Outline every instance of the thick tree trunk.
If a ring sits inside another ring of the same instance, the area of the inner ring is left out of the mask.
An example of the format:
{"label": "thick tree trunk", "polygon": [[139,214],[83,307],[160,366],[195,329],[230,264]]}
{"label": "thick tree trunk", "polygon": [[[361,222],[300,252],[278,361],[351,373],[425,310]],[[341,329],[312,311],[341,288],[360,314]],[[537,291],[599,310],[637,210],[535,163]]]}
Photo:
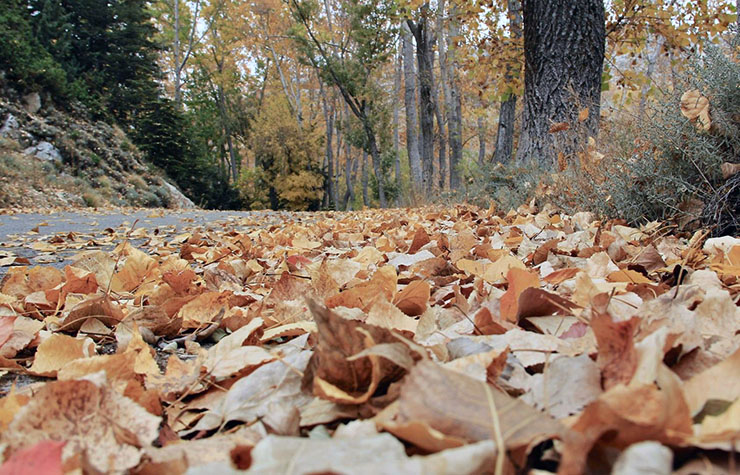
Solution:
{"label": "thick tree trunk", "polygon": [[421,154],[422,168],[422,192],[428,193],[432,190],[433,170],[434,134],[434,116],[435,110],[433,98],[433,88],[434,84],[433,77],[433,36],[429,30],[428,18],[429,14],[429,7],[426,3],[421,9],[421,15],[418,22],[407,20],[410,29],[416,40],[416,51],[418,68],[420,124],[422,136]]}
{"label": "thick tree trunk", "polygon": [[[525,0],[523,4],[525,56],[525,85],[522,129],[516,161],[531,164],[538,163],[548,168],[553,168],[559,152],[568,157],[576,152],[585,135],[597,136],[599,119],[601,80],[605,43],[605,12],[603,0]],[[556,123],[568,123],[571,129],[550,133],[550,127]],[[583,108],[589,108],[589,118],[578,124],[579,111]]]}
{"label": "thick tree trunk", "polygon": [[404,80],[404,97],[406,128],[406,142],[412,188],[420,189],[422,181],[422,169],[421,164],[418,125],[418,116],[416,98],[416,79],[414,51],[413,41],[407,24],[402,24],[401,31],[403,60]]}
{"label": "thick tree trunk", "polygon": [[[501,163],[505,163],[510,161],[514,151],[513,147],[514,139],[517,96],[511,87],[501,102],[500,109],[495,151],[494,149],[494,162]],[[512,38],[517,40],[521,38],[523,33],[522,28],[523,21],[522,14],[522,4],[520,0],[508,0],[507,5],[509,17],[509,28]],[[514,65],[508,64],[506,72],[506,82],[512,81]]]}

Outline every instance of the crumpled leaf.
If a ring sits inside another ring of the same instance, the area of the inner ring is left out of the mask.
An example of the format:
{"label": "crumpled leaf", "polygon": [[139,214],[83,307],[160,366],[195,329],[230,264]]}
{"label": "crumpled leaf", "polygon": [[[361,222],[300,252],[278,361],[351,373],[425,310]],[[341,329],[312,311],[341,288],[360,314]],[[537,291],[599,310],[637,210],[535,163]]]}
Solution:
{"label": "crumpled leaf", "polygon": [[444,369],[432,362],[420,361],[409,373],[402,386],[395,423],[422,422],[443,434],[472,442],[486,440],[503,440],[507,451],[515,451],[551,438],[568,439],[569,431],[555,420],[522,402],[514,399],[497,389],[458,373]]}
{"label": "crumpled leaf", "polygon": [[33,364],[28,372],[41,376],[53,377],[66,364],[77,359],[89,357],[95,354],[95,346],[93,340],[89,338],[75,338],[61,334],[53,334],[44,339],[37,349]]}
{"label": "crumpled leaf", "polygon": [[698,126],[705,130],[709,130],[711,126],[711,122],[709,112],[709,100],[698,90],[695,89],[684,92],[681,98],[680,105],[681,113],[691,121],[695,121],[698,119]]}
{"label": "crumpled leaf", "polygon": [[359,404],[369,400],[381,382],[389,382],[397,379],[403,374],[403,370],[391,362],[373,355],[349,362],[348,358],[359,353],[365,349],[381,343],[395,343],[399,340],[387,329],[342,318],[332,311],[310,300],[308,303],[318,328],[318,342],[306,375],[306,381],[312,383],[315,395],[338,403]]}
{"label": "crumpled leaf", "polygon": [[261,347],[253,344],[259,342],[259,330],[263,324],[262,318],[255,318],[247,325],[220,340],[217,344],[208,350],[208,354],[203,364],[207,373],[216,381],[221,381],[248,368],[259,366],[274,359],[270,352]]}
{"label": "crumpled leaf", "polygon": [[278,360],[261,366],[247,376],[234,383],[225,395],[214,403],[192,429],[184,434],[205,430],[214,430],[229,421],[239,421],[250,423],[270,414],[273,419],[293,418],[292,411],[308,403],[312,398],[301,390],[303,376],[301,372],[305,370],[311,356],[311,351],[296,351]]}
{"label": "crumpled leaf", "polygon": [[93,468],[102,472],[127,470],[137,465],[141,456],[140,448],[151,444],[157,437],[160,418],[150,414],[135,403],[107,387],[103,382],[99,385],[91,381],[81,380],[77,381],[60,381],[48,383],[37,392],[29,403],[22,407],[7,429],[0,437],[0,441],[7,444],[12,454],[46,440],[66,441],[63,451],[64,460],[76,454],[85,454]]}

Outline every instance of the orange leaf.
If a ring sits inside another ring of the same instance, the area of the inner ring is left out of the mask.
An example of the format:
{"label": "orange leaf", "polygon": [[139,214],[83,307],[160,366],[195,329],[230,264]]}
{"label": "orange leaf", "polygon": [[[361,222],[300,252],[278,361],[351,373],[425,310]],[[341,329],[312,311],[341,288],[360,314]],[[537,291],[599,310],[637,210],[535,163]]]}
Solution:
{"label": "orange leaf", "polygon": [[431,241],[429,236],[423,227],[419,227],[416,231],[413,238],[411,245],[408,251],[408,254],[414,254],[425,245]]}
{"label": "orange leaf", "polygon": [[654,283],[642,274],[633,270],[625,269],[623,270],[615,271],[607,275],[607,281],[612,282],[625,282],[638,284],[642,283],[647,284]]}
{"label": "orange leaf", "polygon": [[549,129],[549,133],[554,133],[568,130],[570,129],[570,125],[566,122],[561,122],[557,123],[553,123]]}
{"label": "orange leaf", "polygon": [[556,285],[561,283],[572,278],[581,271],[581,269],[575,268],[566,268],[559,270],[555,271],[547,275],[544,279],[548,284]]}
{"label": "orange leaf", "polygon": [[517,316],[519,297],[525,289],[532,287],[539,287],[540,283],[538,275],[530,271],[517,268],[511,268],[507,274],[507,279],[509,286],[506,292],[501,298],[500,304],[501,306],[501,315],[503,319],[513,322],[517,322]]}
{"label": "orange leaf", "polygon": [[418,316],[422,314],[426,311],[427,306],[430,296],[430,286],[426,281],[417,280],[410,283],[399,293],[394,300],[394,304],[407,315],[412,316]]}

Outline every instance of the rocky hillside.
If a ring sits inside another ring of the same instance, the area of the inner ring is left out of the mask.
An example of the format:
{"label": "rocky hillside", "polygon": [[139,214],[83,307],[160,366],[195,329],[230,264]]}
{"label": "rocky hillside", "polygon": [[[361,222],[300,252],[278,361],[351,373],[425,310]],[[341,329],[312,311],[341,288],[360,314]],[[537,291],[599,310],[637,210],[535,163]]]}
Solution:
{"label": "rocky hillside", "polygon": [[166,179],[162,172],[143,160],[143,156],[119,127],[102,122],[93,122],[80,118],[86,116],[85,111],[64,112],[55,108],[53,104],[35,93],[21,97],[7,90],[0,93],[0,207],[84,207],[121,206],[191,208],[195,205]]}

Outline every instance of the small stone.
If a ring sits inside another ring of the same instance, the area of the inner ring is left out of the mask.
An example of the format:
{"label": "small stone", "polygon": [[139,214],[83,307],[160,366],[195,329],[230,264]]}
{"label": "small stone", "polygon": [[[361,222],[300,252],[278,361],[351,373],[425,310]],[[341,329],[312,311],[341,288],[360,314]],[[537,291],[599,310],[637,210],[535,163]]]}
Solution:
{"label": "small stone", "polygon": [[24,150],[24,154],[34,156],[39,159],[49,161],[62,161],[62,157],[60,153],[53,144],[43,141],[34,146],[29,147]]}
{"label": "small stone", "polygon": [[40,96],[38,92],[33,92],[23,97],[24,107],[26,111],[30,114],[34,114],[38,112],[41,108],[41,100]]}

